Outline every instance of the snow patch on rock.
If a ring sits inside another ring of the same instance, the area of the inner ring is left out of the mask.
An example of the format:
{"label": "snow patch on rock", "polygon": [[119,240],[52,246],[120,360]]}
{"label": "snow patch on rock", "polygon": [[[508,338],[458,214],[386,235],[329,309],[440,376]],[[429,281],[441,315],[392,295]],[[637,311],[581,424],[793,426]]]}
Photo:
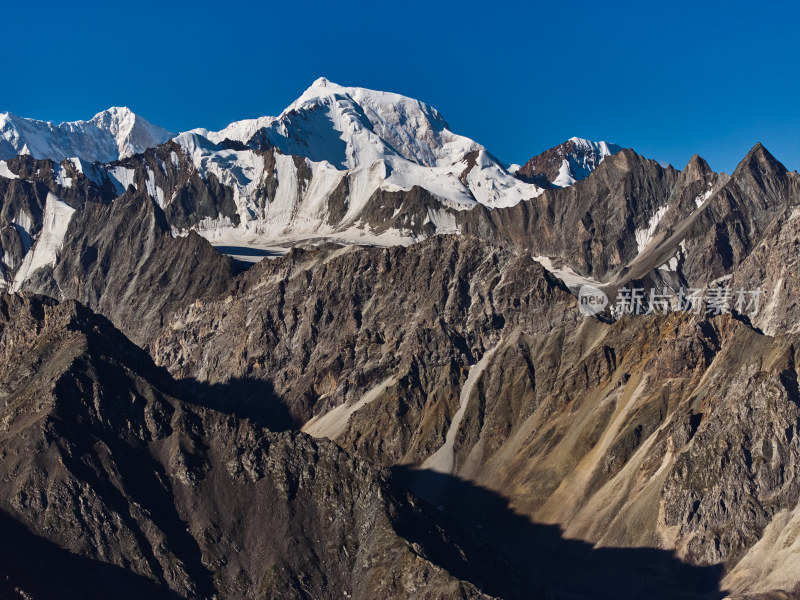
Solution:
{"label": "snow patch on rock", "polygon": [[638,252],[641,253],[650,243],[652,241],[655,230],[663,217],[666,213],[669,207],[668,205],[664,205],[655,212],[649,220],[648,227],[637,229],[635,233],[638,248]]}
{"label": "snow patch on rock", "polygon": [[46,200],[42,229],[31,251],[26,254],[20,267],[15,276],[13,284],[13,292],[19,291],[26,280],[39,269],[48,266],[53,266],[62,247],[64,238],[70,221],[75,210],[49,191]]}
{"label": "snow patch on rock", "polygon": [[9,169],[6,161],[0,161],[0,177],[4,177],[10,179],[16,179],[19,177]]}

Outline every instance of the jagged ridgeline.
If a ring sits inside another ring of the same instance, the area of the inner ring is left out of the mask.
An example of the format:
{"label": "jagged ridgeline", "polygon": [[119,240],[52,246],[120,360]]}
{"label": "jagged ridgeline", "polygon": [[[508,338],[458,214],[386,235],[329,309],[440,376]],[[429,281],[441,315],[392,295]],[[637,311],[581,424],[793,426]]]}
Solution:
{"label": "jagged ridgeline", "polygon": [[[340,86],[321,78],[279,116],[237,122],[218,132],[199,129],[175,135],[124,109],[110,109],[87,121],[57,125],[0,114],[0,396],[0,588],[5,598],[328,598],[788,598],[799,591],[800,393],[798,383],[800,180],[758,143],[731,174],[716,173],[697,155],[680,171],[610,143],[573,138],[519,165],[504,166],[477,142],[454,133],[435,108],[400,95]],[[758,306],[729,303],[726,310],[619,310],[613,298],[631,288],[668,295],[713,286],[758,293]],[[585,285],[611,298],[608,310],[585,317],[577,298]]]}

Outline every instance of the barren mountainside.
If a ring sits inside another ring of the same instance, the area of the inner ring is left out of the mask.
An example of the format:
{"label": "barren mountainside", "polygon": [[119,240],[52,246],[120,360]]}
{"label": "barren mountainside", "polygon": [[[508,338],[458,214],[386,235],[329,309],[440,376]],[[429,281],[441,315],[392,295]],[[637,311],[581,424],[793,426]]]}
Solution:
{"label": "barren mountainside", "polygon": [[[0,499],[0,593],[3,597],[324,598],[790,598],[800,593],[800,436],[798,257],[800,178],[757,143],[731,174],[716,173],[697,155],[681,171],[612,144],[574,138],[510,170],[477,142],[456,134],[434,107],[400,95],[340,86],[321,78],[280,115],[237,122],[218,132],[199,128],[176,136],[123,111],[108,111],[85,123],[54,125],[7,116],[0,123],[0,267]],[[760,290],[758,306],[687,312],[674,303],[682,289]],[[586,317],[579,293],[587,284],[607,294],[608,308]],[[616,294],[632,287],[642,290],[641,314],[619,308]],[[674,298],[668,311],[649,301],[657,293]]]}

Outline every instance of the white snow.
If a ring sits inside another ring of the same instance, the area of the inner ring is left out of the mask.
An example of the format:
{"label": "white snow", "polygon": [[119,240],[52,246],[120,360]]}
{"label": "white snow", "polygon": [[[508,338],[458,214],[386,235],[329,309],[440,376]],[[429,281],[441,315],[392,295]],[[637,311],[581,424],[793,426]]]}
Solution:
{"label": "white snow", "polygon": [[151,168],[147,168],[148,177],[146,183],[146,188],[149,195],[154,198],[160,207],[163,208],[165,203],[164,200],[164,193],[162,189],[155,184],[155,175]]}
{"label": "white snow", "polygon": [[569,160],[564,159],[561,164],[558,175],[556,177],[552,182],[556,187],[567,187],[573,185],[577,180],[573,175],[570,166]]}
{"label": "white snow", "polygon": [[[351,175],[351,207],[345,220],[350,220],[359,212],[368,198],[379,186],[389,191],[408,190],[417,184],[451,205],[463,208],[473,207],[477,202],[490,206],[510,206],[543,193],[539,187],[519,181],[476,142],[468,138],[452,133],[438,111],[419,101],[397,94],[337,85],[321,77],[277,117],[263,117],[233,123],[219,132],[195,129],[174,139],[193,154],[199,146],[210,150],[225,138],[248,142],[257,132],[263,142],[278,148],[282,154],[303,156],[311,163],[326,163],[339,170],[348,170]],[[468,174],[466,187],[459,178],[467,167],[466,157],[475,153],[479,164]]]}
{"label": "white snow", "polygon": [[254,134],[259,130],[270,125],[275,121],[275,117],[258,117],[260,118],[249,119],[233,122],[221,130],[216,132],[201,128],[197,128],[190,131],[190,133],[196,133],[208,139],[217,145],[227,139],[247,143]]}
{"label": "white snow", "polygon": [[135,169],[118,166],[108,169],[108,173],[111,177],[112,181],[114,184],[118,195],[124,194],[130,184],[136,186],[134,182],[135,173]]}
{"label": "white snow", "polygon": [[532,184],[523,183],[505,170],[485,149],[481,148],[476,159],[476,164],[466,176],[470,191],[477,202],[490,207],[508,207],[513,206],[524,200],[529,200],[542,194],[544,190]]}
{"label": "white snow", "polygon": [[551,258],[543,256],[532,256],[532,258],[538,262],[546,269],[563,281],[570,290],[575,293],[584,285],[588,285],[596,287],[600,287],[602,283],[595,279],[582,276],[575,272],[572,268],[567,265],[560,268],[555,267]]}
{"label": "white snow", "polygon": [[[377,237],[360,225],[361,217],[373,195],[379,190],[391,192],[409,191],[416,185],[426,190],[444,206],[463,211],[480,203],[490,207],[510,206],[543,193],[539,187],[519,181],[476,142],[453,133],[436,110],[416,100],[399,95],[357,88],[344,88],[321,78],[277,117],[264,117],[237,122],[216,133],[199,128],[173,138],[185,151],[203,178],[212,172],[223,184],[232,186],[240,220],[239,233],[228,232],[219,222],[202,233],[213,241],[224,238],[270,247],[291,240],[317,239],[328,236],[360,244],[372,237],[404,243],[415,241],[414,234],[397,229]],[[274,147],[275,173],[267,172],[263,155],[255,150],[227,150],[218,144],[226,138],[261,147]],[[329,196],[347,179],[346,214],[336,223],[329,223]],[[426,219],[450,232],[456,230],[454,219],[442,211],[432,211]],[[276,186],[274,197],[262,207],[256,193],[262,193],[264,181],[274,174]],[[311,178],[300,180],[296,157],[305,161],[304,170]]]}
{"label": "white snow", "polygon": [[13,284],[13,292],[19,291],[26,280],[40,268],[50,265],[54,265],[63,244],[63,239],[70,221],[75,210],[62,201],[52,193],[48,193],[45,205],[42,230],[32,249],[26,254],[20,267],[15,276]]}
{"label": "white snow", "polygon": [[9,169],[6,161],[0,161],[0,177],[4,177],[10,179],[16,179],[19,177]]}
{"label": "white snow", "polygon": [[650,218],[647,228],[637,229],[635,233],[638,248],[638,252],[641,253],[650,243],[652,241],[655,230],[663,217],[666,213],[669,207],[667,204],[658,209]]}
{"label": "white snow", "polygon": [[679,256],[677,255],[672,257],[666,262],[658,267],[658,270],[666,272],[676,272],[678,266],[679,260]]}
{"label": "white snow", "polygon": [[69,188],[72,186],[72,178],[66,175],[66,170],[63,165],[57,163],[54,167],[54,175],[55,181],[59,186]]}
{"label": "white snow", "polygon": [[605,158],[620,151],[621,147],[604,141],[596,142],[573,136],[568,142],[573,142],[574,149],[567,154],[561,164],[558,175],[552,182],[556,187],[567,187],[589,176]]}
{"label": "white snow", "polygon": [[[489,208],[513,206],[542,194],[543,189],[512,176],[518,165],[506,168],[482,146],[469,138],[453,133],[439,112],[427,104],[399,94],[341,86],[321,77],[277,117],[264,116],[232,123],[218,132],[197,128],[174,137],[203,179],[211,174],[232,189],[240,224],[235,228],[229,219],[210,219],[195,227],[215,244],[224,239],[269,248],[294,240],[336,239],[353,243],[412,243],[418,236],[399,227],[378,235],[363,224],[363,215],[376,191],[408,191],[418,185],[441,203],[441,208],[430,207],[424,223],[433,223],[439,232],[458,232],[454,217],[443,209],[467,210],[481,204]],[[110,179],[120,195],[134,182],[135,170],[118,165],[107,167],[89,162],[115,160],[164,141],[173,134],[152,125],[126,108],[113,108],[96,115],[92,120],[56,125],[6,114],[0,116],[0,158],[24,148],[34,156],[69,157],[76,169],[101,186]],[[620,149],[612,144],[572,138],[575,149],[566,159],[558,185],[568,185],[588,174],[606,157]],[[329,198],[338,187],[347,185],[345,215],[331,224]],[[144,173],[145,190],[161,207],[169,200],[156,183],[155,173],[149,167]],[[262,207],[265,181],[274,175],[275,195]],[[219,144],[226,139],[247,143],[254,149],[228,150]],[[268,172],[264,151],[273,153],[275,169]],[[169,160],[178,168],[182,157],[171,151]],[[65,186],[73,182],[59,171],[60,180]]]}
{"label": "white snow", "polygon": [[12,223],[20,228],[26,233],[30,236],[32,231],[33,221],[31,215],[23,211],[18,213],[12,221]]}
{"label": "white snow", "polygon": [[113,107],[99,113],[88,121],[65,122],[58,125],[49,122],[25,118],[9,113],[0,113],[0,159],[6,159],[21,154],[28,154],[37,159],[50,159],[58,163],[67,158],[78,157],[90,162],[109,162],[130,156],[168,141],[174,134],[145,120],[125,107]]}
{"label": "white snow", "polygon": [[[276,241],[335,235],[361,244],[371,233],[360,230],[355,239],[347,231],[356,227],[370,199],[379,188],[388,191],[410,190],[415,185],[425,188],[445,206],[460,209],[472,208],[476,203],[474,196],[458,177],[467,167],[466,161],[446,167],[425,167],[396,156],[376,161],[369,166],[350,169],[338,169],[328,161],[318,162],[303,158],[311,179],[300,181],[294,157],[274,152],[276,189],[274,197],[262,209],[255,194],[268,174],[263,157],[256,152],[225,150],[195,133],[186,133],[174,138],[186,151],[201,174],[214,173],[224,184],[232,186],[240,218],[240,238],[253,238],[253,233],[262,236],[267,246],[272,246]],[[495,205],[509,205],[541,193],[540,189],[499,172],[486,153],[481,153],[467,178],[483,203]],[[348,193],[346,213],[338,223],[328,224],[329,197],[346,177]],[[443,212],[431,212],[429,219],[439,226],[440,221],[449,232],[455,229],[454,219]],[[397,231],[392,236],[405,243],[414,240],[413,235]],[[218,231],[208,236],[212,240],[222,234]]]}
{"label": "white snow", "polygon": [[698,208],[712,195],[713,189],[710,184],[710,189],[703,193],[699,195],[695,198],[695,203]]}
{"label": "white snow", "polygon": [[441,209],[428,208],[427,212],[426,223],[431,222],[436,228],[437,233],[442,234],[456,234],[460,233],[455,214]]}
{"label": "white snow", "polygon": [[[344,246],[356,245],[361,246],[389,247],[402,245],[407,246],[419,240],[408,232],[395,229],[390,229],[378,234],[356,224],[346,229],[338,230],[328,227],[314,232],[295,231],[279,235],[264,234],[257,231],[233,227],[228,219],[226,224],[224,218],[213,221],[207,220],[197,229],[197,233],[223,252],[237,259],[248,262],[257,262],[266,257],[284,255],[291,247],[301,245],[312,245],[322,242],[334,243]],[[173,236],[182,236],[189,233],[184,231],[174,231]]]}

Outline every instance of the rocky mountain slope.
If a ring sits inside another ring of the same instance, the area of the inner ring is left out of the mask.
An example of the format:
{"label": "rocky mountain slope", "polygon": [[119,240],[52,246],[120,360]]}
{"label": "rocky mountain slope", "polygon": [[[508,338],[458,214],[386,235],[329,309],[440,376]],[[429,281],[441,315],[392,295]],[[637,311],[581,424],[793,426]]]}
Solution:
{"label": "rocky mountain slope", "polygon": [[[399,95],[339,86],[321,78],[280,115],[235,123],[221,131],[194,130],[104,163],[20,155],[0,161],[0,286],[13,293],[0,295],[0,487],[0,517],[27,553],[0,544],[7,589],[48,598],[58,581],[101,598],[124,583],[136,596],[217,597],[787,598],[797,593],[799,437],[797,258],[800,179],[757,143],[731,174],[716,173],[697,155],[680,172],[617,146],[574,139],[535,158],[512,174],[477,143],[453,133],[436,109]],[[676,310],[680,289],[717,287],[762,291],[759,306],[697,313]],[[585,318],[575,296],[588,283],[609,294],[609,309]],[[623,287],[642,288],[645,314],[626,314],[613,300]],[[51,579],[36,580],[35,565],[45,559],[59,564]],[[672,297],[671,311],[647,304],[651,291]]]}
{"label": "rocky mountain slope", "polygon": [[[690,316],[634,316],[609,324],[580,318],[573,298],[535,261],[488,248],[476,239],[439,238],[401,250],[316,251],[312,256],[294,255],[250,270],[234,297],[192,307],[177,317],[151,347],[151,354],[178,376],[213,382],[243,376],[268,380],[306,432],[332,438],[350,450],[385,465],[410,465],[466,479],[508,497],[513,508],[538,523],[560,524],[566,535],[604,546],[673,548],[686,563],[700,566],[722,564],[728,569],[724,582],[732,591],[793,584],[790,564],[775,565],[771,577],[763,580],[764,566],[755,572],[735,567],[751,553],[761,552],[755,545],[768,528],[786,528],[799,496],[793,472],[797,451],[797,359],[790,339],[767,337],[729,316],[707,319]],[[438,503],[452,502],[454,511],[470,509],[462,501],[422,478],[416,491]],[[237,331],[247,335],[225,345]]]}
{"label": "rocky mountain slope", "polygon": [[[45,298],[2,295],[0,299],[0,392],[1,520],[10,526],[3,538],[0,587],[8,597],[139,597],[188,598],[425,597],[485,598],[474,583],[489,588],[507,585],[467,570],[466,563],[477,552],[502,570],[503,564],[477,540],[450,523],[434,509],[389,485],[387,473],[351,456],[329,441],[315,441],[303,434],[274,434],[248,421],[176,398],[174,382],[105,320],[72,301],[61,305]],[[55,564],[43,572],[36,557],[53,557]],[[12,552],[19,545],[30,553]]]}

